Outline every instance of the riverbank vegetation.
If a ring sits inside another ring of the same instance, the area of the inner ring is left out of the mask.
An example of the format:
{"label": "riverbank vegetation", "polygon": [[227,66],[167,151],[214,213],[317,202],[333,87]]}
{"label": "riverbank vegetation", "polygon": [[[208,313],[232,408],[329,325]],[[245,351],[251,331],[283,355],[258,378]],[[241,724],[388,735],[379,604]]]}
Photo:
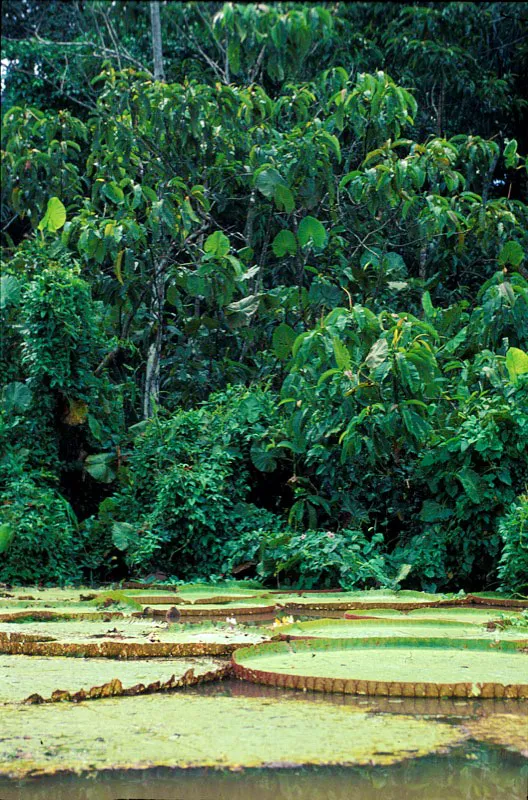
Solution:
{"label": "riverbank vegetation", "polygon": [[131,576],[178,580],[245,576],[275,586],[526,592],[528,569],[528,218],[526,200],[527,105],[523,80],[528,68],[527,12],[524,3],[385,4],[71,3],[6,0],[4,13],[5,65],[2,140],[2,404],[0,479],[0,581],[17,584],[117,581]]}

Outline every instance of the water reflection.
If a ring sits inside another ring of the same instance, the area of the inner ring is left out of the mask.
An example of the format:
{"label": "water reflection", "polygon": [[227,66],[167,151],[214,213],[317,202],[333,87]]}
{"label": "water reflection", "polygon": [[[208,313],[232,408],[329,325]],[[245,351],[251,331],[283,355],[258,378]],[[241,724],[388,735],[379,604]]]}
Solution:
{"label": "water reflection", "polygon": [[65,777],[35,779],[17,783],[0,783],[0,800],[129,800],[526,800],[528,785],[528,763],[519,758],[488,748],[460,751],[456,756],[428,758],[388,768],[316,768],[248,771],[232,773],[201,770],[190,771],[161,769],[109,774],[99,773],[84,777]]}
{"label": "water reflection", "polygon": [[523,700],[444,698],[419,698],[360,696],[326,693],[297,691],[256,684],[240,680],[226,680],[220,683],[210,683],[190,688],[186,691],[191,694],[197,694],[202,696],[255,697],[282,699],[307,703],[323,703],[344,706],[353,706],[365,711],[397,713],[419,716],[446,716],[454,720],[459,718],[476,717],[492,714],[506,713],[528,715],[528,703]]}

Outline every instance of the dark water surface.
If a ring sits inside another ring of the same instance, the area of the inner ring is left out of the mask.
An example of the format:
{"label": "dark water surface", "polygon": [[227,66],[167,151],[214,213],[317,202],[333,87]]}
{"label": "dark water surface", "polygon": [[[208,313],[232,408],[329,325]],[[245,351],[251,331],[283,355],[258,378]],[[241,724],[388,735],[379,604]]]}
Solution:
{"label": "dark water surface", "polygon": [[421,759],[392,767],[352,768],[320,768],[251,770],[231,773],[202,770],[191,771],[163,769],[144,770],[133,772],[100,773],[86,776],[44,778],[8,783],[0,781],[0,800],[394,800],[526,800],[528,789],[528,761],[495,749],[479,748],[457,751],[457,755]]}

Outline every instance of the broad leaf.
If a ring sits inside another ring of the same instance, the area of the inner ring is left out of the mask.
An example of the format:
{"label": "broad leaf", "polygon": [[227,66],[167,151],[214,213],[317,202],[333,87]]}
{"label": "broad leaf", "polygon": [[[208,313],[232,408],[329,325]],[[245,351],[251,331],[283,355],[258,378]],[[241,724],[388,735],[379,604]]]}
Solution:
{"label": "broad leaf", "polygon": [[111,453],[100,453],[98,454],[90,455],[86,457],[84,464],[86,471],[96,480],[105,483],[110,483],[115,479],[116,474],[112,466],[115,460],[115,456]]}
{"label": "broad leaf", "polygon": [[123,551],[127,549],[135,537],[135,527],[129,523],[115,521],[112,525],[112,539],[113,543],[118,549]]}
{"label": "broad leaf", "polygon": [[510,347],[506,354],[506,365],[509,374],[510,380],[514,383],[520,375],[528,373],[528,354],[518,348]]}
{"label": "broad leaf", "polygon": [[107,183],[102,187],[102,191],[106,198],[118,205],[124,203],[124,195],[123,190],[114,182],[110,182],[112,183]]}
{"label": "broad leaf", "polygon": [[274,190],[274,199],[278,209],[290,213],[294,210],[295,206],[293,195],[289,188],[279,183]]}
{"label": "broad leaf", "polygon": [[509,264],[515,267],[518,267],[524,258],[524,251],[520,244],[516,241],[508,241],[502,248],[499,254],[498,261],[500,265],[504,265]]}
{"label": "broad leaf", "polygon": [[48,202],[45,215],[38,225],[38,230],[46,230],[50,232],[55,232],[63,226],[66,220],[66,209],[58,197],[52,197]]}
{"label": "broad leaf", "polygon": [[275,330],[273,334],[272,341],[273,351],[278,358],[283,361],[287,360],[291,355],[293,344],[297,336],[296,332],[290,326],[285,323],[281,323]]}
{"label": "broad leaf", "polygon": [[277,186],[281,185],[285,187],[286,185],[284,180],[276,169],[271,167],[267,167],[260,171],[256,177],[255,182],[256,186],[265,197],[270,198],[275,196],[275,190]]}
{"label": "broad leaf", "polygon": [[282,257],[287,254],[290,255],[294,255],[297,250],[297,243],[294,234],[289,230],[282,230],[277,234],[272,243],[272,247],[274,254],[278,257]]}
{"label": "broad leaf", "polygon": [[326,242],[326,231],[322,223],[311,215],[303,218],[298,228],[297,235],[298,241],[303,248],[311,242],[315,247],[322,248]]}
{"label": "broad leaf", "polygon": [[204,246],[204,251],[209,254],[216,257],[224,257],[229,253],[230,247],[230,243],[228,237],[220,231],[217,231],[207,237]]}
{"label": "broad leaf", "polygon": [[22,382],[16,381],[6,385],[2,394],[2,398],[4,407],[7,412],[15,411],[16,412],[22,412],[28,409],[32,401],[32,393],[28,386]]}
{"label": "broad leaf", "polygon": [[10,305],[18,305],[20,298],[20,283],[13,275],[3,275],[0,280],[0,309],[3,309]]}

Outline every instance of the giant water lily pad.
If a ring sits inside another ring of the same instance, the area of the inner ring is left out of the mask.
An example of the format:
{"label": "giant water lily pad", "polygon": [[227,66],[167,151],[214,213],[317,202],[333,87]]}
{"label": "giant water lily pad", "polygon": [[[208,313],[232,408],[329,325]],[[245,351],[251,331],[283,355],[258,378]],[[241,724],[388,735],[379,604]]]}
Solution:
{"label": "giant water lily pad", "polygon": [[148,692],[165,691],[179,687],[222,678],[227,672],[226,664],[212,659],[178,660],[152,660],[112,662],[104,659],[70,659],[57,657],[51,658],[0,655],[0,672],[2,679],[0,686],[0,703],[17,703],[22,702],[39,703],[47,701],[71,700],[75,701],[127,694],[142,694]]}
{"label": "giant water lily pad", "polygon": [[28,587],[14,587],[0,591],[0,604],[6,601],[25,602],[29,601],[34,602],[47,602],[63,604],[69,602],[79,602],[81,599],[81,595],[96,594],[91,590],[84,587],[63,589],[57,588],[43,588],[30,586]]}
{"label": "giant water lily pad", "polygon": [[417,608],[454,604],[459,601],[451,599],[446,595],[431,594],[422,592],[404,591],[395,592],[387,590],[370,590],[368,591],[359,591],[332,593],[287,594],[275,596],[275,601],[279,607],[289,610],[327,610],[368,609],[386,606],[395,609],[409,610]]}
{"label": "giant water lily pad", "polygon": [[443,752],[464,739],[463,731],[451,725],[403,716],[368,715],[353,708],[326,704],[310,705],[281,699],[206,697],[171,694],[164,696],[110,699],[97,704],[97,710],[89,703],[31,706],[0,706],[0,774],[14,777],[68,771],[78,772],[105,769],[136,769],[154,766],[227,768],[332,764],[347,765],[386,765],[436,752]]}
{"label": "giant water lily pad", "polygon": [[486,624],[516,619],[520,619],[520,613],[502,608],[474,608],[466,606],[458,607],[441,607],[413,609],[406,612],[398,609],[378,607],[370,609],[364,613],[359,609],[344,612],[345,619],[386,618],[398,620],[402,619],[447,620],[454,622],[486,625]]}
{"label": "giant water lily pad", "polygon": [[448,640],[436,639],[422,640],[374,638],[333,640],[325,639],[303,640],[292,642],[268,643],[236,651],[232,657],[235,673],[243,679],[281,687],[353,694],[437,697],[457,696],[464,697],[528,697],[528,654],[515,642],[483,642],[478,640]]}
{"label": "giant water lily pad", "polygon": [[273,614],[276,607],[262,598],[243,600],[234,600],[220,604],[212,603],[202,603],[183,605],[158,604],[150,606],[144,605],[141,612],[133,612],[133,616],[162,617],[173,614],[182,619],[200,618],[204,619],[219,618],[234,618],[257,615]]}
{"label": "giant water lily pad", "polygon": [[27,601],[28,602],[16,602],[10,605],[4,604],[0,605],[0,622],[18,622],[43,620],[79,620],[83,619],[90,620],[108,620],[125,616],[123,610],[112,607],[105,609],[92,608],[86,603],[72,603],[67,604],[53,603],[39,603]]}
{"label": "giant water lily pad", "polygon": [[21,624],[12,623],[0,625],[0,652],[4,653],[29,655],[122,658],[141,658],[212,655],[228,655],[239,647],[270,640],[270,632],[259,628],[243,628],[239,626],[204,624],[192,625],[156,623],[151,621],[128,618],[112,622],[73,621],[65,622],[40,622]]}
{"label": "giant water lily pad", "polygon": [[301,622],[277,628],[281,638],[291,639],[308,638],[325,638],[329,639],[385,637],[418,638],[479,639],[495,641],[502,640],[510,640],[528,643],[528,629],[515,628],[503,631],[499,629],[490,631],[480,626],[469,623],[462,623],[446,620],[423,620],[404,617],[396,619],[326,619],[310,622]]}
{"label": "giant water lily pad", "polygon": [[[260,588],[252,589],[244,585],[238,586],[232,582],[218,585],[211,585],[199,583],[184,585],[172,588],[170,592],[162,587],[152,590],[148,589],[142,590],[125,590],[127,595],[147,605],[157,605],[167,603],[184,605],[189,604],[203,604],[220,605],[232,602],[239,602],[255,600],[265,597],[269,597],[268,591]],[[268,605],[273,601],[268,600]],[[170,598],[164,601],[164,597]]]}
{"label": "giant water lily pad", "polygon": [[468,600],[473,603],[490,606],[500,606],[508,608],[528,608],[528,597],[510,596],[494,592],[483,592],[468,595]]}
{"label": "giant water lily pad", "polygon": [[466,729],[474,739],[501,746],[511,751],[519,753],[528,758],[528,717],[514,714],[497,714],[492,716],[483,717],[466,723]]}

